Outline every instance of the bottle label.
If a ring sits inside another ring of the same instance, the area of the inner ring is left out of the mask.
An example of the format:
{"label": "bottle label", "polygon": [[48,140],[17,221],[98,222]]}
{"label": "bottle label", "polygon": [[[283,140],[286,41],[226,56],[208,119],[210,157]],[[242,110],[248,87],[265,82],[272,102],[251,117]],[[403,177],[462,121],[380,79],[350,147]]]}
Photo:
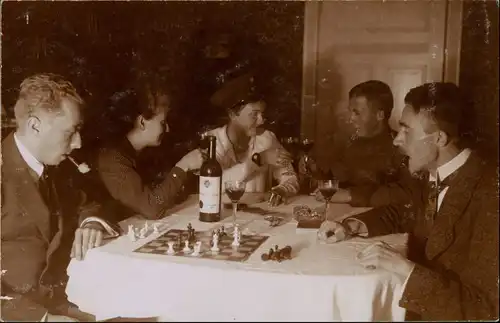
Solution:
{"label": "bottle label", "polygon": [[221,177],[206,177],[200,176],[199,187],[199,202],[200,212],[204,213],[215,214],[220,213],[220,205],[221,183]]}

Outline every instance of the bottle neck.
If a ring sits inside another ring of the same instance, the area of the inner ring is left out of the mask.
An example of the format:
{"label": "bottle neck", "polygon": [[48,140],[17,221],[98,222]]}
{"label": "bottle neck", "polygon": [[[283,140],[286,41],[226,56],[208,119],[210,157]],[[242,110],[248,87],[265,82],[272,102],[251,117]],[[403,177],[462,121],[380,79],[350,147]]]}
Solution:
{"label": "bottle neck", "polygon": [[209,154],[208,158],[211,160],[215,160],[216,158],[216,142],[215,138],[210,138],[209,143]]}

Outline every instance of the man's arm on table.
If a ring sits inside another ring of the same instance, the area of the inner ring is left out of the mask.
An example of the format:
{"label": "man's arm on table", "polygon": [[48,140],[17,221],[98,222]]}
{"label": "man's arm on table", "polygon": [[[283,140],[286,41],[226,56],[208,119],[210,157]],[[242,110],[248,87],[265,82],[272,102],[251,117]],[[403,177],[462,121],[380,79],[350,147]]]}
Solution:
{"label": "man's arm on table", "polygon": [[[427,315],[436,320],[498,320],[498,247],[499,243],[498,234],[498,188],[479,192],[471,200],[473,205],[469,206],[474,223],[471,232],[470,248],[459,252],[467,252],[469,261],[461,267],[465,269],[459,275],[449,272],[438,272],[417,264],[409,278],[400,304],[409,310],[423,315],[424,319]],[[496,183],[498,176],[491,176],[491,185],[497,187]]]}
{"label": "man's arm on table", "polygon": [[414,221],[414,213],[412,207],[408,208],[401,205],[389,205],[381,207],[375,208],[363,213],[349,217],[343,220],[343,222],[362,231],[363,234],[368,237],[372,237],[398,233],[404,233],[409,232]]}
{"label": "man's arm on table", "polygon": [[[402,299],[400,305],[413,312],[436,319],[451,320],[463,320],[498,319],[498,208],[497,188],[477,194],[478,198],[473,200],[477,207],[471,207],[477,215],[471,238],[469,254],[470,263],[464,265],[465,270],[461,275],[462,279],[467,277],[476,284],[461,280],[455,273],[438,271],[416,264],[404,283]],[[348,218],[344,220],[351,227],[358,227],[370,237],[395,233],[407,232],[412,225],[412,208],[389,206],[372,210],[362,214]],[[494,182],[497,177],[491,176],[490,180]]]}
{"label": "man's arm on table", "polygon": [[108,150],[100,153],[97,167],[99,175],[112,197],[136,212],[149,219],[158,219],[163,215],[165,210],[172,206],[175,202],[176,197],[186,178],[186,172],[179,167],[173,167],[162,183],[152,188],[144,184],[141,177],[126,158],[114,151]]}

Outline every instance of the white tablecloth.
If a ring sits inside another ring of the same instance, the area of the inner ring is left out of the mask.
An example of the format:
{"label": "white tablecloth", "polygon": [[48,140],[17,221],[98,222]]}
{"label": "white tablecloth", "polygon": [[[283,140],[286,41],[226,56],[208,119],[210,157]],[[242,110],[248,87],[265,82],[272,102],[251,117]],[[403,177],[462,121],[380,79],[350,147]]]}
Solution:
{"label": "white tablecloth", "polygon": [[[152,234],[145,239],[134,242],[123,236],[89,252],[83,261],[73,260],[68,268],[69,281],[66,290],[69,300],[79,306],[81,310],[95,315],[98,320],[108,319],[114,317],[157,317],[161,320],[188,321],[370,321],[378,320],[397,321],[404,320],[405,310],[398,306],[403,280],[394,274],[380,269],[369,271],[357,263],[356,254],[377,240],[383,240],[404,252],[407,238],[404,234],[381,237],[377,239],[357,239],[329,245],[318,243],[315,232],[296,232],[296,222],[292,220],[278,227],[271,228],[261,215],[238,212],[238,221],[251,231],[261,234],[270,235],[266,242],[243,263],[184,257],[146,254],[132,252],[138,247],[156,238],[159,234]],[[190,221],[196,231],[205,231],[221,224],[202,223],[198,221],[197,200],[195,196],[173,211],[173,215],[160,220],[160,234],[172,228],[184,229]],[[261,255],[276,244],[282,247],[289,244],[293,249],[293,259],[280,263],[260,260]],[[330,217],[342,217],[365,210],[348,206],[331,204]],[[294,205],[305,203],[311,206],[322,205],[311,197],[300,197],[278,209],[290,215]],[[125,221],[121,225],[136,224],[142,226],[143,220],[133,218]],[[230,216],[221,221],[229,224],[233,221]]]}

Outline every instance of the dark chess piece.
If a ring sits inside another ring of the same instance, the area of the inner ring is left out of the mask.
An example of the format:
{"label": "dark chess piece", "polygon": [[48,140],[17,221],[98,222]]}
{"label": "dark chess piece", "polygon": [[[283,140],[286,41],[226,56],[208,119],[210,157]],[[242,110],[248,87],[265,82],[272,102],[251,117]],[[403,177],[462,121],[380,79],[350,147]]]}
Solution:
{"label": "dark chess piece", "polygon": [[291,246],[286,246],[280,250],[280,258],[284,260],[288,260],[291,259],[291,254],[292,250]]}
{"label": "dark chess piece", "polygon": [[195,235],[195,230],[192,228],[190,228],[188,232],[188,240],[190,243],[194,243],[196,238]]}
{"label": "dark chess piece", "polygon": [[264,261],[267,261],[273,259],[274,250],[271,248],[270,248],[268,253],[267,254],[265,253],[261,255],[261,259]]}
{"label": "dark chess piece", "polygon": [[179,234],[177,243],[179,248],[183,247],[182,246],[182,234]]}
{"label": "dark chess piece", "polygon": [[221,238],[223,236],[224,236],[228,235],[227,234],[225,231],[224,225],[222,225],[220,229]]}
{"label": "dark chess piece", "polygon": [[270,249],[273,251],[271,255],[270,253],[270,259],[272,260],[279,261],[280,255],[280,254],[279,250],[278,245],[275,245],[275,246],[274,250]]}

